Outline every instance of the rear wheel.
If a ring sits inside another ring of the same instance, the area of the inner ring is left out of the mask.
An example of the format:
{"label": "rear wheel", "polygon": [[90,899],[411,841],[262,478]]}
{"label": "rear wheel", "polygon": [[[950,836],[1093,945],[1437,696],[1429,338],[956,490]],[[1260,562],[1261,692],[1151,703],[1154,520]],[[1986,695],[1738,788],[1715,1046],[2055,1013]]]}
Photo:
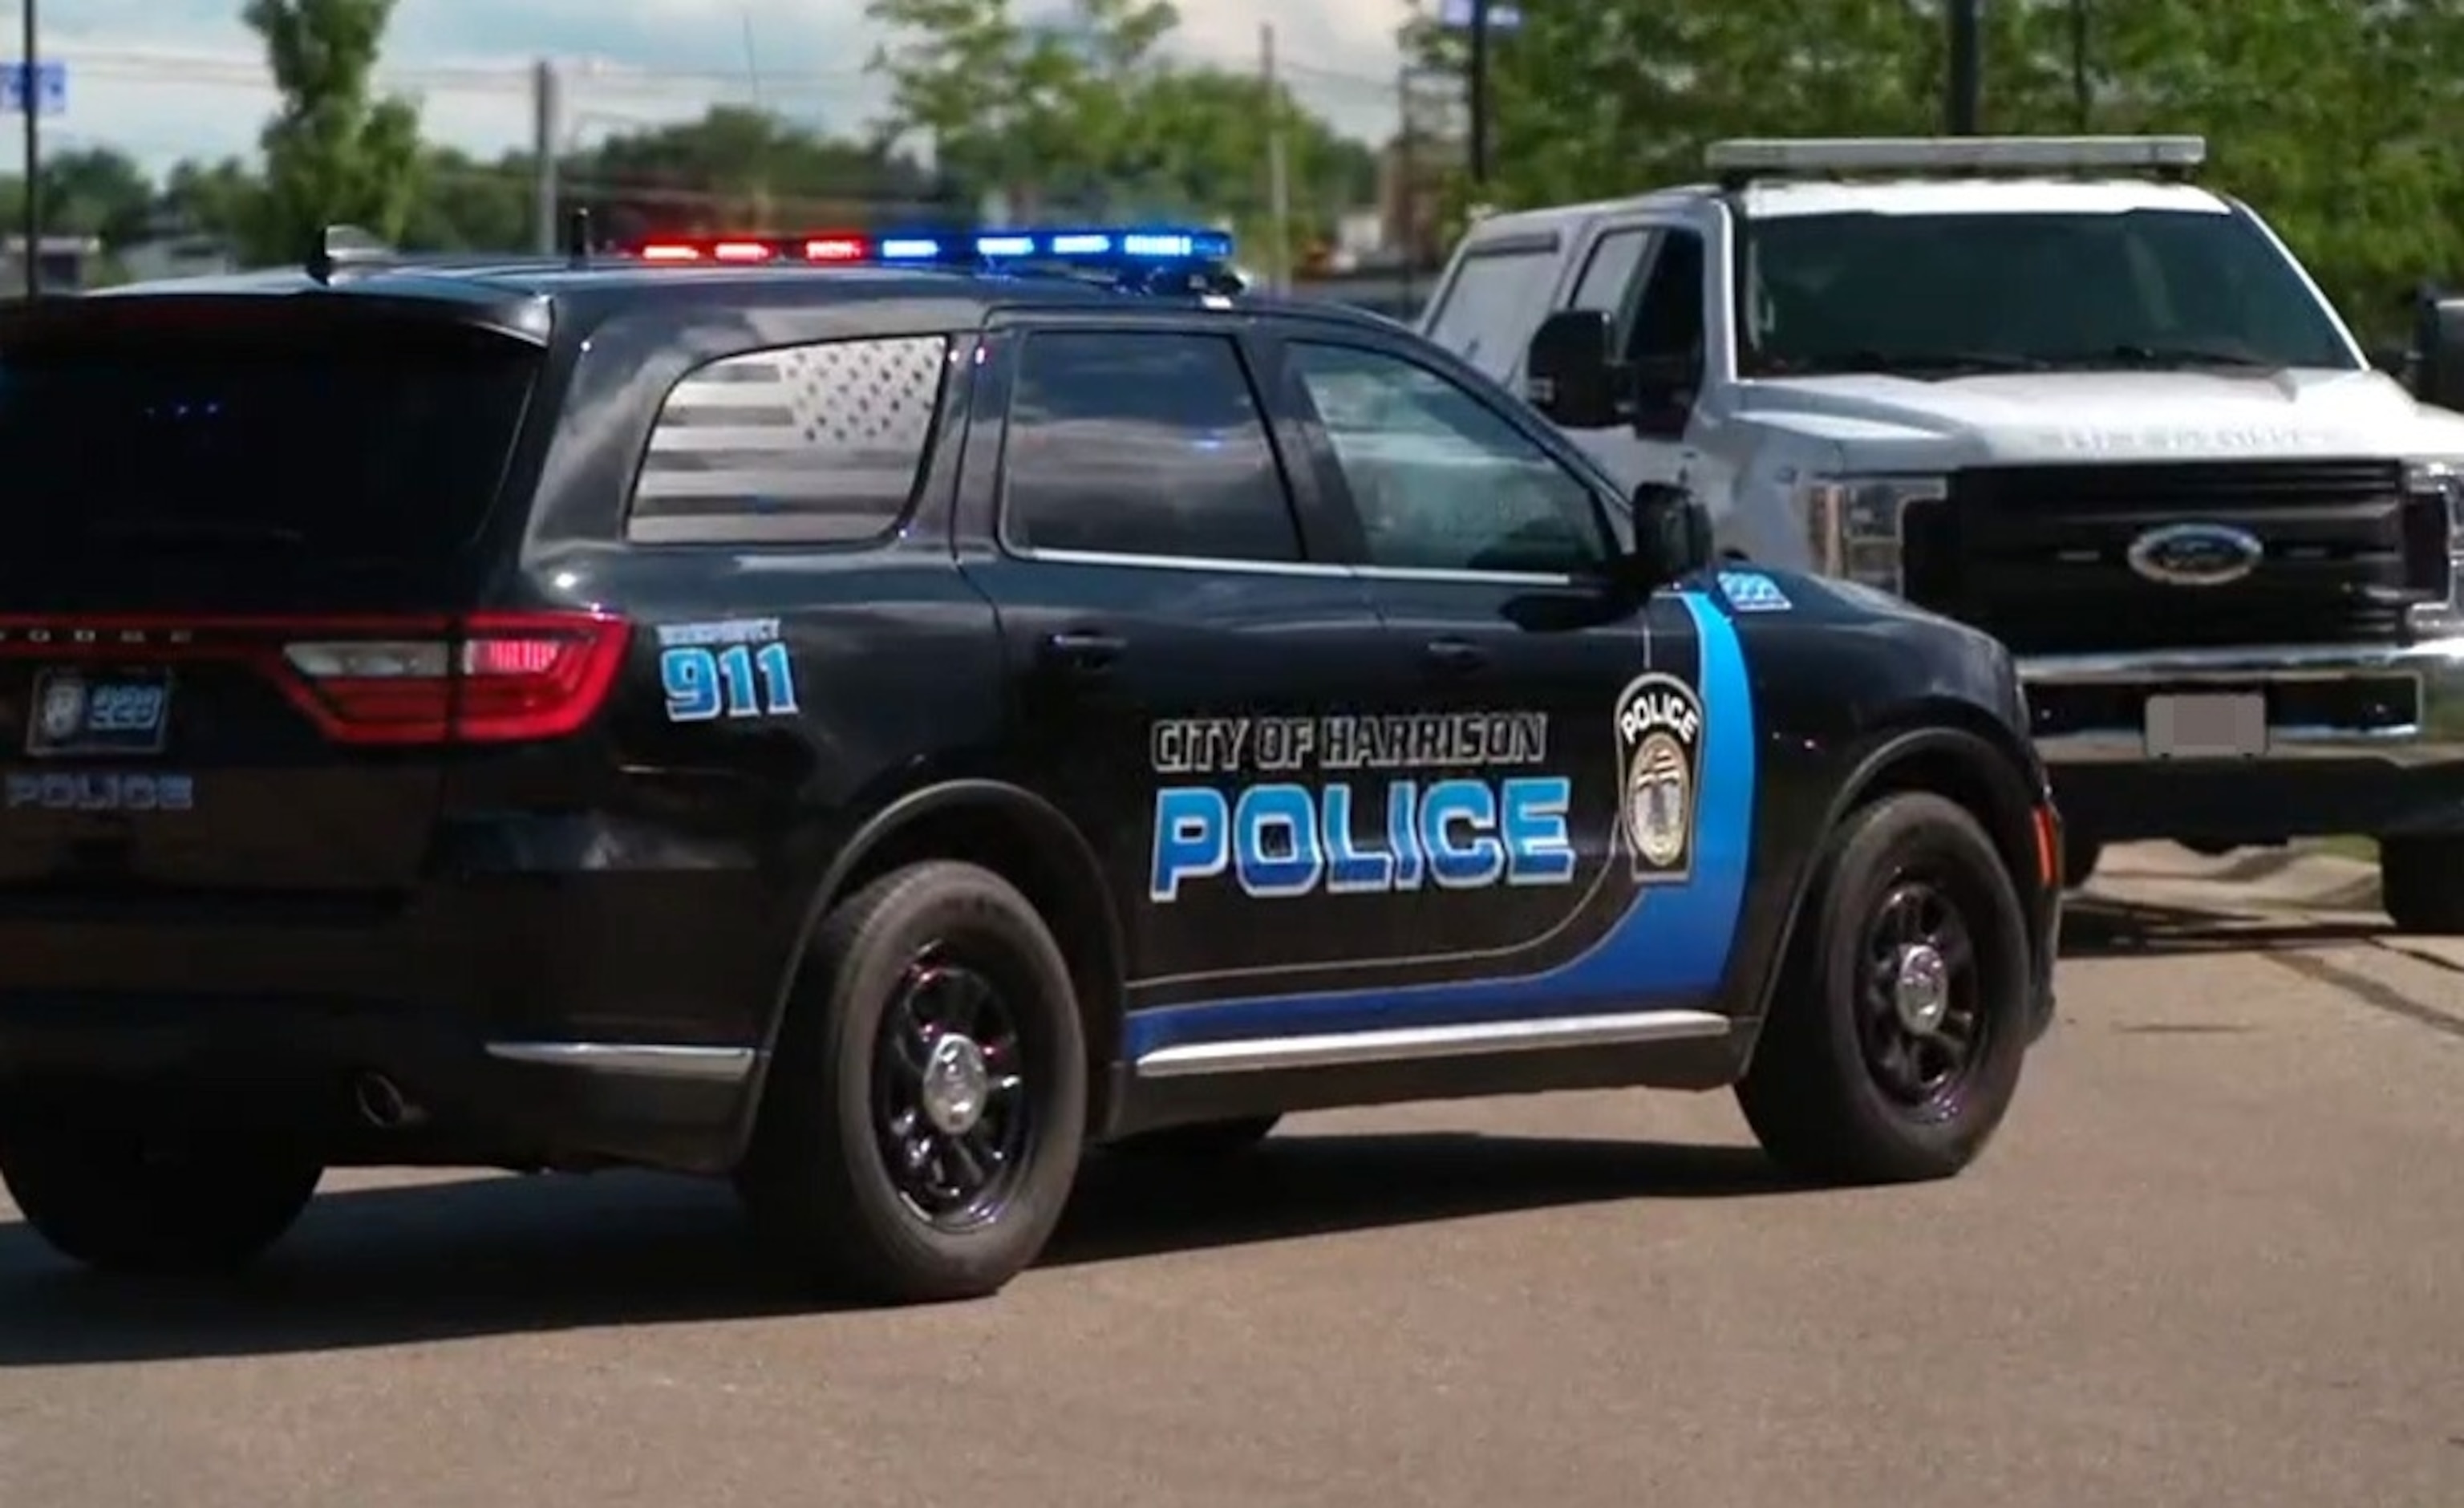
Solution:
{"label": "rear wheel", "polygon": [[14,1139],[0,1148],[0,1175],[29,1226],[60,1253],[99,1271],[166,1275],[225,1274],[246,1266],[287,1232],[312,1199],[323,1170],[318,1164],[274,1148],[227,1146],[117,1132],[61,1130]]}
{"label": "rear wheel", "polygon": [[1795,939],[1750,1069],[1737,1090],[1741,1107],[1767,1151],[1791,1170],[1831,1182],[1891,1183],[1950,1177],[1980,1154],[2013,1103],[2030,1036],[2027,930],[2019,900],[1991,840],[1966,809],[1930,794],[1901,794],[1878,802],[1850,816],[1824,851],[1808,915]]}
{"label": "rear wheel", "polygon": [[2452,837],[2403,837],[2382,839],[2379,846],[2383,906],[2399,931],[2414,934],[2440,935],[2464,934],[2464,841]]}
{"label": "rear wheel", "polygon": [[1235,1156],[1261,1143],[1278,1124],[1282,1117],[1270,1114],[1225,1120],[1176,1125],[1126,1137],[1106,1144],[1109,1152],[1145,1158],[1212,1161]]}
{"label": "rear wheel", "polygon": [[842,903],[820,928],[795,989],[768,1076],[752,1151],[737,1180],[750,1217],[770,1247],[803,1275],[859,1297],[884,1302],[927,1302],[990,1296],[1035,1260],[1058,1221],[1076,1175],[1084,1131],[1088,1075],[1075,993],[1062,953],[1031,904],[1001,876],[974,865],[934,860],[891,873]]}

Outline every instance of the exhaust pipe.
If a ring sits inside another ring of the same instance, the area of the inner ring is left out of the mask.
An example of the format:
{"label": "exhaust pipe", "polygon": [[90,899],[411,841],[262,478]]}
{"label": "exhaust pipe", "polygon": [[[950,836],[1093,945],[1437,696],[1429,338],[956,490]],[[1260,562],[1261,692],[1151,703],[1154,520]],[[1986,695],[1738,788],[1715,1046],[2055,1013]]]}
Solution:
{"label": "exhaust pipe", "polygon": [[397,1130],[416,1123],[425,1118],[423,1112],[407,1098],[397,1084],[385,1076],[372,1072],[359,1076],[354,1084],[355,1102],[362,1120],[368,1125],[380,1130]]}

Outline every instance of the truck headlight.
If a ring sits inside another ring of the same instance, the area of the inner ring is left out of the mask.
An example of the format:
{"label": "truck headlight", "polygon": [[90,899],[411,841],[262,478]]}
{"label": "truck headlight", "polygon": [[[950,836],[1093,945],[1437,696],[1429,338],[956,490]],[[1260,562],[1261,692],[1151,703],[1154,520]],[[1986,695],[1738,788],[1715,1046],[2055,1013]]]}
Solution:
{"label": "truck headlight", "polygon": [[2409,462],[2406,478],[2406,535],[2409,585],[2434,599],[2409,610],[2415,629],[2453,632],[2457,628],[2458,586],[2464,579],[2464,458],[2433,458]]}
{"label": "truck headlight", "polygon": [[1904,516],[1913,504],[1942,502],[1947,497],[1947,480],[1940,477],[1814,477],[1799,485],[1799,504],[1806,521],[1811,560],[1817,571],[1896,593],[1903,593]]}

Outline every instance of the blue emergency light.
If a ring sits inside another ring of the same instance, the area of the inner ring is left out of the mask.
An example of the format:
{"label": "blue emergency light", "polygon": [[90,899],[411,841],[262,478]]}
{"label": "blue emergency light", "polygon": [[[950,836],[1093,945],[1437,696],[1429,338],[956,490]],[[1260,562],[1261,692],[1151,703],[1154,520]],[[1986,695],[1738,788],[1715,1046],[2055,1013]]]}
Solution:
{"label": "blue emergency light", "polygon": [[653,240],[636,249],[642,259],[666,263],[748,265],[786,263],[979,266],[995,269],[1034,264],[1095,273],[1115,271],[1128,275],[1173,266],[1230,263],[1234,251],[1233,237],[1221,231],[1169,227],[991,230],[967,233],[869,233],[838,232]]}

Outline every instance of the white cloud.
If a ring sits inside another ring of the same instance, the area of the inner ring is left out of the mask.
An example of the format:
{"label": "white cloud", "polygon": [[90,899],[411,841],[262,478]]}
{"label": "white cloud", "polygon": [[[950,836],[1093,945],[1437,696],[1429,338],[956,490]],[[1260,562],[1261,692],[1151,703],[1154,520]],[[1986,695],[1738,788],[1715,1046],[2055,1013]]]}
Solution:
{"label": "white cloud", "polygon": [[[534,59],[553,56],[562,64],[568,139],[696,116],[713,101],[756,100],[803,123],[851,132],[880,113],[883,93],[863,68],[881,35],[863,19],[858,0],[401,0],[380,75],[389,86],[420,99],[429,139],[486,154],[527,144],[533,132],[529,72]],[[69,66],[69,114],[44,122],[48,139],[62,145],[115,144],[158,170],[182,158],[251,153],[274,99],[257,41],[237,19],[239,0],[58,0],[43,18],[45,51]],[[1179,54],[1230,67],[1257,66],[1261,22],[1273,22],[1287,82],[1313,108],[1352,134],[1381,140],[1395,123],[1396,34],[1410,0],[1180,0]]]}

